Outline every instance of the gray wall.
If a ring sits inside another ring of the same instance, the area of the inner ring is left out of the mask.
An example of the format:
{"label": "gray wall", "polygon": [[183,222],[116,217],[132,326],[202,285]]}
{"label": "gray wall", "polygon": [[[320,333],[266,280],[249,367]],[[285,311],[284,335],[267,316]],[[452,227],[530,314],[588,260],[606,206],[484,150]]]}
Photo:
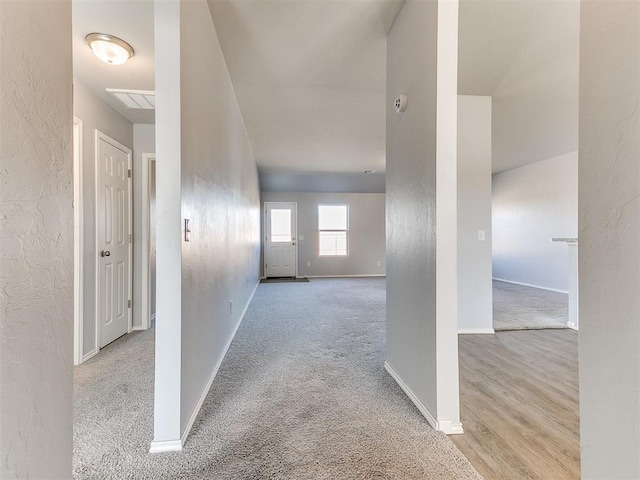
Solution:
{"label": "gray wall", "polygon": [[[491,209],[491,96],[458,96],[458,327],[460,332],[473,333],[489,333],[493,332],[492,279]],[[484,231],[484,240],[480,240],[479,231]]]}
{"label": "gray wall", "polygon": [[580,382],[581,462],[583,479],[640,479],[640,295],[640,144],[640,1],[581,2],[580,103],[579,222],[580,346],[579,358]]}
{"label": "gray wall", "polygon": [[0,437],[0,478],[71,479],[73,422],[72,395],[73,328],[72,91],[71,22],[71,2],[62,0],[55,2],[0,2],[0,112],[0,253]]}
{"label": "gray wall", "polygon": [[[400,12],[388,36],[387,51],[387,155],[386,185],[387,283],[387,368],[435,428],[451,433],[461,431],[459,420],[457,332],[457,203],[456,199],[457,77],[457,2],[408,0]],[[406,112],[397,114],[393,108],[393,100],[400,92],[409,96]]]}
{"label": "gray wall", "polygon": [[[385,195],[378,193],[296,193],[262,192],[262,202],[292,201],[298,203],[298,234],[305,238],[298,240],[298,276],[378,275],[385,275]],[[349,255],[345,257],[318,257],[318,204],[329,204],[336,203],[349,205],[349,222],[348,245]],[[309,261],[312,266],[306,266]]]}
{"label": "gray wall", "polygon": [[568,291],[568,253],[566,244],[549,241],[554,237],[577,237],[578,185],[578,152],[571,153],[493,175],[493,278],[564,292]]}
{"label": "gray wall", "polygon": [[207,3],[203,0],[183,3],[181,25],[183,51],[201,53],[182,56],[182,214],[191,220],[192,242],[183,244],[182,283],[183,306],[182,315],[182,423],[183,427],[192,415],[197,403],[206,390],[209,379],[225,353],[259,278],[260,230],[260,203],[257,168]]}
{"label": "gray wall", "polygon": [[[139,218],[142,201],[142,183],[148,180],[142,176],[142,153],[155,153],[155,125],[149,124],[133,124],[133,176],[132,180],[133,186],[133,260],[133,326],[139,328],[142,324],[142,304],[143,300],[141,295],[142,271],[142,246],[140,241],[142,234],[142,224]],[[152,312],[154,310],[153,303],[152,304]]]}
{"label": "gray wall", "polygon": [[96,352],[96,310],[95,305],[97,292],[96,277],[96,206],[95,202],[96,188],[95,129],[99,130],[129,148],[133,148],[133,125],[109,106],[88,90],[86,86],[74,78],[73,93],[73,114],[83,122],[83,230],[84,239],[83,272],[84,285],[83,328],[83,347],[82,355],[87,356]]}

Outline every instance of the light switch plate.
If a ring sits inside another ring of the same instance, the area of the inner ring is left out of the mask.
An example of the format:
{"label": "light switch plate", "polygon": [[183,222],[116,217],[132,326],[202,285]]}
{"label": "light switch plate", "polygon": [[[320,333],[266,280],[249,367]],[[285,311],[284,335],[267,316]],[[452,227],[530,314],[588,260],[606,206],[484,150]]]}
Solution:
{"label": "light switch plate", "polygon": [[299,235],[299,240],[302,241],[304,240],[304,235]]}
{"label": "light switch plate", "polygon": [[478,230],[478,241],[485,241],[485,236],[486,238],[485,231],[485,230]]}

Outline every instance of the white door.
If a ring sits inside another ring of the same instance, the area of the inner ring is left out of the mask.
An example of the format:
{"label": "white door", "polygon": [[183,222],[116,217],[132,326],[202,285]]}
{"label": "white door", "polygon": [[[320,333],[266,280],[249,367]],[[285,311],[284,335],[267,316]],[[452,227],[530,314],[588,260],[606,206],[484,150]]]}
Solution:
{"label": "white door", "polygon": [[297,268],[297,203],[265,202],[265,277],[295,277]]}
{"label": "white door", "polygon": [[131,151],[113,140],[98,132],[96,136],[98,161],[97,227],[98,283],[98,296],[97,300],[100,342],[100,349],[130,331],[131,313],[130,295],[131,277],[130,209],[130,185],[129,172],[131,161]]}

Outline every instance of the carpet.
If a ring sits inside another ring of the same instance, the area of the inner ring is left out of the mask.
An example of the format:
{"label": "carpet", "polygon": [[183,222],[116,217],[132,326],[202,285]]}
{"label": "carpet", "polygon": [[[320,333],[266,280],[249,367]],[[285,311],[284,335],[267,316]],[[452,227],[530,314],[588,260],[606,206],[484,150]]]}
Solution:
{"label": "carpet", "polygon": [[260,280],[260,283],[308,283],[310,279],[306,278],[281,277],[272,277],[268,278],[264,278]]}
{"label": "carpet", "polygon": [[520,330],[559,328],[567,328],[568,308],[568,295],[561,293],[493,280],[493,318],[495,331]]}
{"label": "carpet", "polygon": [[385,332],[385,279],[319,279],[304,285],[289,283],[260,285],[205,401],[182,452],[147,454],[152,437],[153,330],[127,335],[75,370],[75,408],[74,479],[81,479],[346,479],[477,479],[481,477],[445,434],[434,431],[383,368]]}

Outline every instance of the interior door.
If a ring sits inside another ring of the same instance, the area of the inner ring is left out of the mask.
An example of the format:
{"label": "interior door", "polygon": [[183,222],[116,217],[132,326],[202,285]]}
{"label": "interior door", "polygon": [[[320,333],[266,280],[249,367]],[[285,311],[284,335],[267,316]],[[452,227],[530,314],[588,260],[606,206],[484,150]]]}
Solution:
{"label": "interior door", "polygon": [[297,273],[297,203],[265,202],[265,277],[295,277]]}
{"label": "interior door", "polygon": [[98,190],[97,201],[98,307],[98,313],[101,348],[128,332],[130,328],[131,317],[130,290],[131,263],[130,234],[130,184],[129,173],[131,158],[131,153],[114,141],[98,135]]}

